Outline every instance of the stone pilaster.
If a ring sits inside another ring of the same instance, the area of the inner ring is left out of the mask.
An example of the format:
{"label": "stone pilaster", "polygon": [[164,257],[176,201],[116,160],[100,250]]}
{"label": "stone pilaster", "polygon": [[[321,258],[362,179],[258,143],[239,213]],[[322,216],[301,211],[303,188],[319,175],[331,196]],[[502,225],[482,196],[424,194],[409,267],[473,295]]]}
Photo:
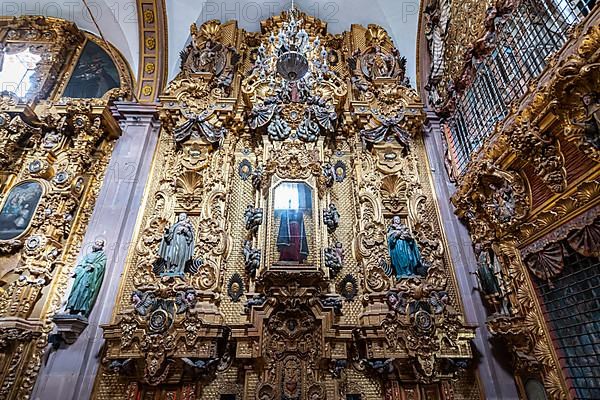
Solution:
{"label": "stone pilaster", "polygon": [[451,196],[455,190],[455,186],[450,182],[444,166],[444,140],[440,127],[439,119],[433,112],[427,112],[428,122],[425,134],[425,143],[433,178],[442,220],[446,235],[465,312],[466,322],[477,326],[477,332],[474,343],[479,355],[478,374],[487,400],[503,400],[518,399],[517,388],[512,374],[506,371],[494,354],[490,340],[491,336],[486,326],[486,311],[478,293],[473,289],[477,286],[476,277],[471,273],[476,271],[477,264],[471,241],[467,230],[454,214],[454,209],[450,201]]}
{"label": "stone pilaster", "polygon": [[94,241],[101,238],[106,241],[107,266],[102,286],[94,308],[89,318],[89,324],[73,344],[68,346],[62,345],[56,352],[48,348],[31,398],[37,400],[59,399],[64,400],[82,400],[90,398],[99,365],[103,340],[101,325],[110,321],[125,263],[125,259],[132,242],[137,216],[140,209],[153,155],[157,141],[159,128],[155,106],[132,103],[118,102],[115,110],[120,121],[123,133],[116,143],[85,237],[80,256],[86,254]]}

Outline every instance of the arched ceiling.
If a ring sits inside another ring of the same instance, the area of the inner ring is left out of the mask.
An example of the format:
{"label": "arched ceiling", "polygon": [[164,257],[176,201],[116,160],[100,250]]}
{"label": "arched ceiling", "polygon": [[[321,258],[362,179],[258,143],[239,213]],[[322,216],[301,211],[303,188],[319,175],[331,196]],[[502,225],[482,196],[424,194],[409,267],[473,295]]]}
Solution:
{"label": "arched ceiling", "polygon": [[[407,72],[414,86],[416,75],[416,47],[420,0],[409,1],[387,0],[297,0],[295,3],[298,8],[327,22],[329,33],[340,33],[349,29],[352,23],[366,25],[373,23],[380,25],[388,31],[398,49],[407,59]],[[68,2],[58,2],[51,0],[39,0],[31,5],[18,2],[3,5],[2,14],[11,16],[26,15],[41,15],[57,17],[73,21],[82,29],[98,34],[102,34],[104,38],[118,48],[130,64],[132,71],[137,75],[140,55],[138,8],[135,0],[87,0],[95,19],[91,18],[83,0],[75,0]],[[268,1],[258,2],[246,0],[164,0],[166,4],[168,32],[168,67],[169,79],[173,78],[179,70],[179,53],[189,41],[189,25],[194,22],[200,24],[210,19],[237,20],[239,27],[249,31],[259,31],[260,21],[291,7],[291,1]]]}

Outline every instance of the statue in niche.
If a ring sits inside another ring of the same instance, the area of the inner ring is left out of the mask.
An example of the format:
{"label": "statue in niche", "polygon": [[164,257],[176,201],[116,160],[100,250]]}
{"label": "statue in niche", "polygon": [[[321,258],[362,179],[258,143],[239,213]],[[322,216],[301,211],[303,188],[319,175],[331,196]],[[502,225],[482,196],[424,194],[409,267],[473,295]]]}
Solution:
{"label": "statue in niche", "polygon": [[166,228],[159,249],[159,258],[155,263],[153,271],[161,276],[174,276],[183,277],[185,272],[192,266],[192,260],[194,249],[194,229],[186,213],[180,213],[176,222],[171,227]]}
{"label": "statue in niche", "polygon": [[104,250],[105,240],[96,240],[92,247],[92,251],[84,257],[76,267],[73,276],[75,279],[65,308],[68,313],[72,315],[81,315],[87,318],[92,310],[100,289],[104,276],[107,258]]}
{"label": "statue in niche", "polygon": [[286,262],[290,262],[302,264],[307,260],[309,253],[309,249],[305,225],[305,212],[309,215],[312,208],[312,193],[310,187],[304,183],[290,182],[283,182],[276,187],[274,194],[274,201],[275,217],[279,220],[279,224],[276,245],[279,252],[279,261]]}
{"label": "statue in niche", "polygon": [[326,248],[324,251],[324,262],[326,267],[329,268],[331,277],[335,277],[340,272],[343,266],[344,257],[344,253],[342,243],[338,241],[335,243],[334,247]]}
{"label": "statue in niche", "polygon": [[600,95],[597,93],[587,93],[582,96],[582,101],[586,111],[586,119],[582,121],[570,121],[570,124],[583,128],[586,141],[592,145],[595,149],[600,149]]}
{"label": "statue in niche", "polygon": [[423,267],[419,250],[417,244],[406,225],[402,223],[399,216],[394,216],[391,224],[388,228],[387,235],[388,248],[392,266],[396,274],[396,278],[410,277],[416,275],[416,270]]}
{"label": "statue in niche", "polygon": [[248,205],[244,215],[246,229],[252,233],[252,234],[256,234],[262,222],[263,218],[263,212],[262,208],[255,208],[252,204]]}
{"label": "statue in niche", "polygon": [[251,240],[245,240],[242,251],[243,251],[244,258],[246,271],[250,277],[254,278],[256,277],[256,273],[260,265],[261,253],[259,249],[253,249]]}
{"label": "statue in niche", "polygon": [[218,51],[223,47],[220,44],[216,43],[209,39],[203,45],[202,49],[197,49],[194,55],[193,62],[195,72],[215,72],[215,63],[217,56]]}
{"label": "statue in niche", "polygon": [[500,186],[490,183],[489,187],[491,194],[491,202],[489,206],[497,217],[499,221],[505,223],[510,221],[514,217],[516,210],[516,201],[511,187],[508,182],[504,182],[504,184]]}
{"label": "statue in niche", "polygon": [[488,305],[493,309],[495,314],[510,315],[507,297],[502,288],[501,280],[499,276],[501,272],[500,266],[495,256],[490,255],[489,251],[482,248],[481,244],[475,244],[475,251],[477,256],[478,266],[475,274],[479,285],[478,289],[483,296]]}
{"label": "statue in niche", "polygon": [[225,54],[227,49],[220,43],[211,38],[207,38],[203,41],[204,38],[203,31],[199,31],[197,26],[194,23],[190,28],[190,32],[192,39],[191,44],[180,55],[182,62],[182,69],[195,73],[207,72],[219,75],[222,71],[225,65]]}
{"label": "statue in niche", "polygon": [[327,227],[328,233],[332,233],[336,230],[339,225],[340,219],[340,215],[336,208],[335,204],[331,203],[326,210],[323,211],[323,219],[324,223]]}
{"label": "statue in niche", "polygon": [[393,55],[382,50],[380,46],[375,46],[371,51],[365,55],[363,59],[364,61],[365,67],[364,71],[365,75],[371,78],[390,77],[393,71],[395,64],[395,59]]}
{"label": "statue in niche", "polygon": [[300,210],[290,209],[281,212],[281,220],[277,240],[277,247],[280,254],[280,261],[295,261],[302,263],[307,259],[309,252],[308,244],[305,231],[304,216]]}

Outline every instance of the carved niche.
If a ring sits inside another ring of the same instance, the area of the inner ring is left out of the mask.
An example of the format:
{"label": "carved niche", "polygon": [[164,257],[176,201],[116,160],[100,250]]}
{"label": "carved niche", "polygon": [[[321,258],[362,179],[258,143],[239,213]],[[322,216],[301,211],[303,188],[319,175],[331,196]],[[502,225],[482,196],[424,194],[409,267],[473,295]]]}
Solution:
{"label": "carved niche", "polygon": [[530,202],[524,180],[515,172],[509,172],[503,171],[491,164],[483,162],[464,179],[470,180],[471,184],[462,186],[453,197],[452,200],[457,209],[456,213],[465,221],[470,228],[472,237],[475,242],[490,240],[490,237],[499,236],[511,230],[520,222],[524,221],[528,214]]}

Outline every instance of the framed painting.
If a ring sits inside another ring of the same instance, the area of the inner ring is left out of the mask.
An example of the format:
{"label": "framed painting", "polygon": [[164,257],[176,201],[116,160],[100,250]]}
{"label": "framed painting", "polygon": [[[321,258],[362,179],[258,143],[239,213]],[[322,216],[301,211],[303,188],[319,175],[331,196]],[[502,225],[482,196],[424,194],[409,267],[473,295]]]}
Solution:
{"label": "framed painting", "polygon": [[7,195],[0,211],[0,240],[10,240],[15,239],[22,235],[28,228],[41,198],[43,191],[42,185],[38,182],[34,181],[24,181],[11,188]]}

